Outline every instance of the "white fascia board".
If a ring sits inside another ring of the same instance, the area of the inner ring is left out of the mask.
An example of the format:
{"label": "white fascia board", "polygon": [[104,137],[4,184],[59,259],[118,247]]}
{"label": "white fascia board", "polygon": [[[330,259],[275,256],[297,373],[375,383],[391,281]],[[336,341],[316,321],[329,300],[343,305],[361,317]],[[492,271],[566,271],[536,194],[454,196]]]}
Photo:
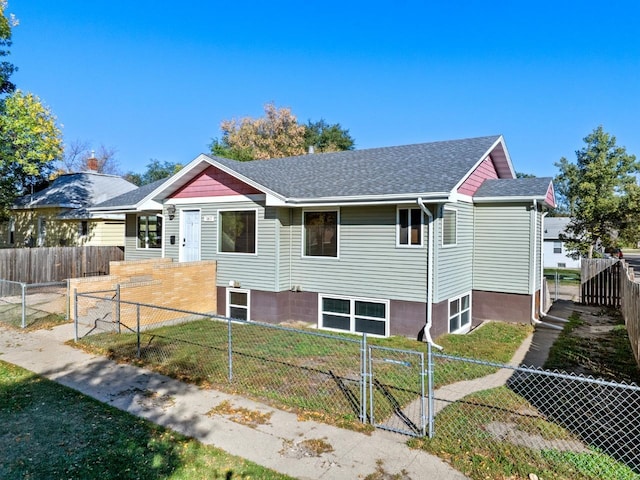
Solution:
{"label": "white fascia board", "polygon": [[[440,193],[419,194],[385,195],[342,197],[309,198],[305,199],[288,199],[280,206],[297,207],[313,207],[336,206],[353,206],[376,205],[408,203],[415,203],[419,197],[429,203],[441,203],[449,201],[450,196],[449,192],[438,192]],[[275,206],[275,205],[267,203],[268,206]]]}
{"label": "white fascia board", "polygon": [[500,196],[498,197],[489,197],[473,198],[473,203],[520,203],[524,202],[529,203],[533,202],[535,200],[543,203],[546,205],[548,205],[544,196]]}

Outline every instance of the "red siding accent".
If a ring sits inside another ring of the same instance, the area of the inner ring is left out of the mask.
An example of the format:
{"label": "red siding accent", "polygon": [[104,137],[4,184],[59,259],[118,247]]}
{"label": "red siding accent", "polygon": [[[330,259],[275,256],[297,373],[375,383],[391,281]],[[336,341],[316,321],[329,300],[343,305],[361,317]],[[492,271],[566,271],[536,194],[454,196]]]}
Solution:
{"label": "red siding accent", "polygon": [[547,192],[546,198],[546,202],[550,205],[554,207],[556,206],[555,200],[555,196],[553,184],[550,184],[550,185]]}
{"label": "red siding accent", "polygon": [[219,196],[225,196],[258,194],[262,192],[213,166],[210,166],[203,172],[171,195],[170,198],[218,197]]}
{"label": "red siding accent", "polygon": [[494,164],[490,156],[483,160],[474,171],[460,187],[458,193],[466,195],[473,196],[486,179],[498,179],[499,177]]}

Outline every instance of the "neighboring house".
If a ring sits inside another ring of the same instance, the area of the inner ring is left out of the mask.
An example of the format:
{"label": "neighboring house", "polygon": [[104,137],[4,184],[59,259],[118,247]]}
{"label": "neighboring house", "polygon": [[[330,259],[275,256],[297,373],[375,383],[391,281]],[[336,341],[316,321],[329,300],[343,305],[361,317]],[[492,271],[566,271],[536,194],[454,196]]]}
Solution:
{"label": "neighboring house", "polygon": [[[138,201],[113,205],[110,211],[127,213],[125,260],[162,255],[181,262],[216,259],[217,276],[214,284],[204,277],[196,289],[217,288],[219,314],[270,323],[293,320],[312,322],[322,329],[383,335],[397,334],[422,337],[425,332],[434,337],[446,332],[463,333],[484,319],[526,322],[537,316],[542,282],[542,235],[545,210],[556,205],[551,178],[517,179],[502,135],[404,146],[308,155],[262,161],[240,162],[203,154]],[[161,248],[141,247],[142,229],[151,230],[162,219]],[[139,219],[155,215],[155,223]],[[163,210],[151,211],[153,201]]]}
{"label": "neighboring house", "polygon": [[11,218],[3,226],[4,231],[0,237],[0,247],[76,246],[122,246],[124,242],[124,215],[107,213],[95,214],[87,210],[91,206],[136,188],[133,184],[118,176],[102,174],[92,171],[64,174],[55,178],[48,187],[35,193],[18,198],[12,207]]}
{"label": "neighboring house", "polygon": [[549,268],[571,268],[578,269],[582,266],[580,257],[575,259],[570,256],[566,248],[565,243],[560,237],[560,234],[564,233],[571,220],[569,217],[547,217],[544,224],[545,228],[544,233],[544,267]]}

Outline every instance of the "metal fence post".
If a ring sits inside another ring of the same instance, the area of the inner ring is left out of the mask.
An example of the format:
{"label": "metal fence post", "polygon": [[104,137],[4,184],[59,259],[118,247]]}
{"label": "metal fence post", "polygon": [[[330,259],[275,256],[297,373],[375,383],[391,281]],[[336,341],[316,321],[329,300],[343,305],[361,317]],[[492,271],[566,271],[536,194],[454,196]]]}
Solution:
{"label": "metal fence post", "polygon": [[233,379],[233,368],[232,345],[232,322],[230,318],[226,321],[228,321],[228,378],[230,383]]}
{"label": "metal fence post", "polygon": [[25,283],[21,283],[22,308],[21,315],[21,328],[26,328],[26,290],[27,286]]}
{"label": "metal fence post", "polygon": [[137,358],[140,358],[141,356],[140,339],[141,335],[140,328],[140,303],[136,304],[136,321],[137,343]]}
{"label": "metal fence post", "polygon": [[74,314],[74,341],[77,342],[78,340],[78,301],[77,288],[74,288],[73,292]]}
{"label": "metal fence post", "polygon": [[361,398],[360,405],[360,419],[362,424],[367,422],[367,351],[367,334],[363,333],[362,337],[361,346],[361,371],[360,394]]}
{"label": "metal fence post", "polygon": [[428,434],[429,438],[433,438],[434,434],[434,399],[433,376],[434,367],[433,369],[432,345],[430,341],[427,344],[427,363],[428,385]]}
{"label": "metal fence post", "polygon": [[116,318],[117,330],[120,335],[121,331],[120,312],[121,303],[120,302],[121,297],[120,296],[120,284],[116,284]]}

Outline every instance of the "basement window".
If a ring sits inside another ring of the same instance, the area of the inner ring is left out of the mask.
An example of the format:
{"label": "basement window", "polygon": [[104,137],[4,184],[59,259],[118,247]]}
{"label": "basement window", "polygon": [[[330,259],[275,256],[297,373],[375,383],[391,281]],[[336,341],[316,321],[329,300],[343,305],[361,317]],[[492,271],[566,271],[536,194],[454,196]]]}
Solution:
{"label": "basement window", "polygon": [[323,329],[356,333],[365,333],[376,336],[385,337],[389,335],[389,302],[384,300],[378,300],[337,296],[319,295],[319,327]]}
{"label": "basement window", "polygon": [[466,333],[470,330],[471,324],[471,293],[449,300],[449,333]]}

